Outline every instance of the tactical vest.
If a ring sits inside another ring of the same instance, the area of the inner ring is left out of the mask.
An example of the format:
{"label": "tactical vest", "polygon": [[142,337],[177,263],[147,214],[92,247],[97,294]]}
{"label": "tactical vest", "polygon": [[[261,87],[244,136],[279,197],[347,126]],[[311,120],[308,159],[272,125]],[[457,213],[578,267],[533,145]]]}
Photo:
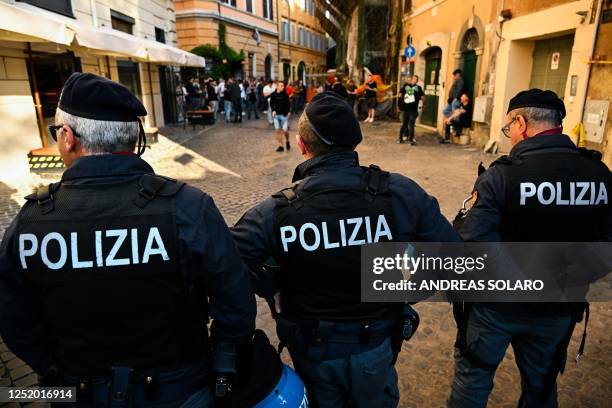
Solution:
{"label": "tactical vest", "polygon": [[599,159],[596,153],[585,149],[559,149],[552,152],[535,152],[514,158],[502,157],[493,164],[503,172],[506,202],[502,212],[502,222],[500,226],[501,241],[518,242],[579,242],[602,241],[607,235],[607,225],[601,221],[610,211],[609,193],[612,192],[612,180],[610,171]]}
{"label": "tactical vest", "polygon": [[302,190],[298,184],[272,196],[276,199],[275,214],[275,232],[277,239],[277,261],[281,267],[280,283],[283,314],[292,318],[337,321],[371,321],[383,318],[395,318],[397,309],[392,305],[384,303],[360,303],[360,274],[361,246],[368,243],[393,241],[397,235],[389,188],[389,173],[381,171],[376,165],[365,168],[361,183],[351,187],[331,187],[314,191]]}
{"label": "tactical vest", "polygon": [[28,197],[17,224],[15,245],[24,278],[40,300],[49,335],[49,342],[55,364],[68,373],[91,376],[105,375],[113,365],[145,369],[159,367],[173,367],[203,359],[207,348],[207,315],[205,294],[201,288],[187,287],[182,280],[180,268],[174,197],[185,184],[153,175],[144,175],[140,179],[106,184],[51,185]]}

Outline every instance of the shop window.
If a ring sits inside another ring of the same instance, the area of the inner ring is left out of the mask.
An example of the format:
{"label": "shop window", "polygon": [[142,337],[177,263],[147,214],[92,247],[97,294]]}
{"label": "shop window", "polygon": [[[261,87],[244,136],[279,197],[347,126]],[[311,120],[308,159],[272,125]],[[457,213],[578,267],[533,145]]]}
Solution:
{"label": "shop window", "polygon": [[125,86],[134,94],[140,99],[142,100],[141,84],[140,80],[139,67],[138,63],[135,63],[131,61],[118,60],[117,65],[119,78],[119,82]]}
{"label": "shop window", "polygon": [[18,1],[30,4],[34,6],[73,18],[75,18],[73,14],[70,0],[16,0]]}

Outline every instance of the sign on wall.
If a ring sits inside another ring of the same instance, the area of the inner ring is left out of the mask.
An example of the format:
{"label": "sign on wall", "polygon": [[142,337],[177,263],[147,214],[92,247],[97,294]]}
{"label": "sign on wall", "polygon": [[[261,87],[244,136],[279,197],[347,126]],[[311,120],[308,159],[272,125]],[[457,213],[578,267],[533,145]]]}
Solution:
{"label": "sign on wall", "polygon": [[554,52],[551,57],[551,64],[550,68],[551,70],[555,70],[559,69],[560,53],[558,52]]}

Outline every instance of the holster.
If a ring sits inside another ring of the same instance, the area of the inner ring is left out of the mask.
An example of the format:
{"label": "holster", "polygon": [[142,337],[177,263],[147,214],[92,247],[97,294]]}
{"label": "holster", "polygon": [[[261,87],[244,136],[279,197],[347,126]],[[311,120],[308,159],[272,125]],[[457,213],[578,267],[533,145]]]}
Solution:
{"label": "holster", "polygon": [[392,329],[390,338],[393,355],[393,359],[391,365],[394,365],[401,350],[404,341],[408,341],[414,334],[417,330],[420,320],[418,313],[407,303],[403,307],[401,312]]}

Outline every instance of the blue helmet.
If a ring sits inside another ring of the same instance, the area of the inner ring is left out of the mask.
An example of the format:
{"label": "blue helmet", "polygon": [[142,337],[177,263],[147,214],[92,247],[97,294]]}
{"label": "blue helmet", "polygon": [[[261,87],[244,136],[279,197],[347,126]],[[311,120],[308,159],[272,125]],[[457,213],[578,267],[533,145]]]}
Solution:
{"label": "blue helmet", "polygon": [[309,406],[306,389],[304,384],[298,375],[288,366],[283,363],[283,369],[281,377],[273,389],[267,397],[252,408],[274,408],[278,407],[289,408],[308,408]]}
{"label": "blue helmet", "polygon": [[263,331],[256,330],[253,339],[251,357],[247,360],[248,373],[233,389],[228,400],[223,405],[224,407],[235,408],[251,407],[256,408],[309,408],[305,385],[298,375],[289,367],[282,362],[278,354]]}

